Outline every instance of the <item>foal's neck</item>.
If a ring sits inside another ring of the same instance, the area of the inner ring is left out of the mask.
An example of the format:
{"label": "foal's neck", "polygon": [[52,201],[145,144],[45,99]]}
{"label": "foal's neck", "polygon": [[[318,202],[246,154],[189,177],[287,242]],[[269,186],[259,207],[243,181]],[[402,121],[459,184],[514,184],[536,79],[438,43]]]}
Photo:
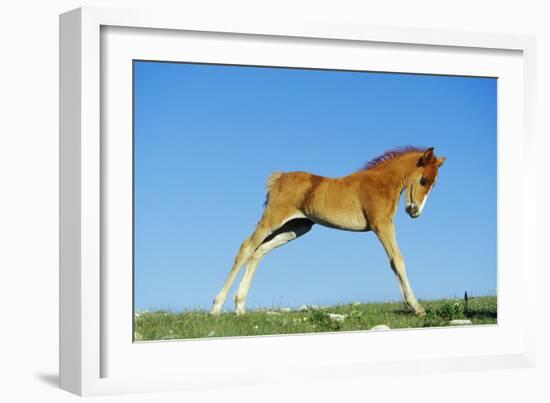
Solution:
{"label": "foal's neck", "polygon": [[416,167],[417,162],[421,155],[421,152],[412,152],[397,156],[365,171],[366,174],[381,177],[385,183],[399,188],[399,192],[404,188],[408,177]]}
{"label": "foal's neck", "polygon": [[[416,167],[417,162],[421,154],[415,152],[400,155],[362,172],[364,178],[371,187],[370,191],[376,193],[381,197],[377,200],[383,200],[388,209],[383,209],[388,216],[388,218],[392,218],[396,213],[401,195],[408,182],[408,177]],[[377,184],[373,187],[372,188],[372,184]]]}

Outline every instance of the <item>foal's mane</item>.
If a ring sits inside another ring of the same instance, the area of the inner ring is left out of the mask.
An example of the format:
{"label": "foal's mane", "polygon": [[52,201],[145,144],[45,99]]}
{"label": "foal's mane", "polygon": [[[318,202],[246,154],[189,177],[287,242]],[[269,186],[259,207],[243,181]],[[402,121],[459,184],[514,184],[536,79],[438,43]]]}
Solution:
{"label": "foal's mane", "polygon": [[399,147],[389,150],[367,162],[361,170],[367,170],[378,166],[396,157],[406,154],[416,152],[423,152],[427,149],[422,147],[410,146]]}

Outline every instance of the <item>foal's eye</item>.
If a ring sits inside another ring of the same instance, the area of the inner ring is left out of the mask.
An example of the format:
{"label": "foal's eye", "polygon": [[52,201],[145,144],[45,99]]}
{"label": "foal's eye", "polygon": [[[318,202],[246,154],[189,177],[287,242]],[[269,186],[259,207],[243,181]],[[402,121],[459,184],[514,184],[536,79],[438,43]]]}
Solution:
{"label": "foal's eye", "polygon": [[425,184],[427,183],[425,178],[423,177],[421,177],[420,181],[420,185],[423,186],[427,185]]}

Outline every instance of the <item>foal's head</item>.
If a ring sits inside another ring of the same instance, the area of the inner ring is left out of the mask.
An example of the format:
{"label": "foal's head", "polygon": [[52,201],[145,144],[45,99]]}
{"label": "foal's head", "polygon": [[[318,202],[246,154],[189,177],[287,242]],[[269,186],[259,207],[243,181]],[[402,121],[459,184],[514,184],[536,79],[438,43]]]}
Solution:
{"label": "foal's head", "polygon": [[432,147],[424,151],[424,152],[418,160],[414,169],[407,177],[405,184],[405,190],[406,212],[413,218],[417,218],[422,212],[430,192],[435,184],[437,179],[438,169],[445,162],[445,157],[437,158],[434,153],[434,148]]}

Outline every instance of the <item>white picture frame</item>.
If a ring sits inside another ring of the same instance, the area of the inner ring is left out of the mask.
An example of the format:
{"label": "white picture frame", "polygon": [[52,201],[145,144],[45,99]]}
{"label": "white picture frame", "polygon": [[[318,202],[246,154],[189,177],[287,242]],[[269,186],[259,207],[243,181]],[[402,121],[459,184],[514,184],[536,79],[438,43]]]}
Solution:
{"label": "white picture frame", "polygon": [[[499,225],[503,214],[513,210],[517,213],[507,227],[499,226],[499,265],[508,267],[499,278],[499,326],[374,333],[357,332],[321,335],[280,336],[223,340],[205,340],[134,344],[127,332],[129,320],[121,320],[128,308],[128,289],[124,278],[110,275],[105,230],[113,226],[123,229],[132,223],[115,220],[104,212],[114,207],[109,204],[110,183],[122,178],[116,187],[124,188],[125,173],[108,164],[109,152],[123,154],[128,143],[113,144],[114,136],[105,137],[113,124],[121,124],[120,131],[127,132],[128,80],[104,80],[103,74],[125,74],[117,69],[132,58],[142,54],[169,59],[181,34],[190,33],[198,40],[214,35],[217,42],[230,42],[234,37],[243,43],[243,50],[231,47],[246,63],[277,64],[260,52],[247,51],[247,38],[256,44],[268,41],[273,47],[300,40],[300,46],[328,46],[335,52],[344,47],[393,47],[395,52],[424,52],[426,61],[434,65],[428,69],[420,62],[402,68],[406,72],[473,75],[496,71],[504,83],[499,89],[499,178],[505,177],[528,190],[536,186],[535,168],[528,163],[520,174],[508,168],[512,157],[526,160],[534,154],[533,111],[535,81],[534,70],[534,38],[528,36],[344,25],[321,22],[286,22],[236,20],[220,21],[141,10],[81,8],[61,15],[60,20],[60,384],[62,388],[80,395],[110,394],[279,382],[292,382],[296,379],[340,379],[384,373],[401,374],[425,372],[528,367],[534,365],[535,355],[533,318],[523,315],[519,321],[519,311],[534,312],[536,267],[535,260],[535,198],[531,191],[513,194],[499,181]],[[109,99],[109,106],[121,102],[122,117],[111,123],[104,109],[106,93],[123,95]],[[109,39],[110,54],[103,34],[110,30],[131,41],[133,36],[144,35],[131,46],[119,39]],[[332,353],[338,345],[355,346],[365,346],[359,355]],[[217,56],[195,55],[213,62],[235,62],[217,48]],[[315,67],[325,62],[312,54],[296,64]],[[430,351],[412,351],[395,347],[403,344],[430,347]],[[516,307],[507,300],[515,295],[522,296],[522,304]],[[120,305],[108,296],[114,291],[123,296]],[[148,371],[136,371],[132,360],[139,360]],[[105,58],[120,59],[121,64],[105,65]],[[372,62],[369,69],[388,69],[385,65]],[[291,358],[280,359],[282,350],[294,352]],[[446,57],[437,58],[432,52],[446,53]],[[170,360],[178,354],[187,360]],[[355,63],[357,56],[351,55],[348,63]]]}

